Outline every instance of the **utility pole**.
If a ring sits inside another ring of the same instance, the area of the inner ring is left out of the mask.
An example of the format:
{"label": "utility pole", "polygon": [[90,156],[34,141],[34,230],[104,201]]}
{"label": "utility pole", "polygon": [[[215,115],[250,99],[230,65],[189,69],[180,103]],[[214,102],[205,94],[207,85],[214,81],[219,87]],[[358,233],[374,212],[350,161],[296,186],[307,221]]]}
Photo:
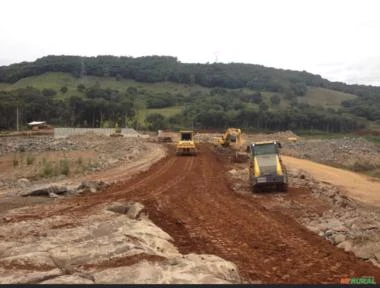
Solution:
{"label": "utility pole", "polygon": [[87,75],[84,61],[83,57],[81,57],[81,65],[80,78],[82,78],[82,83],[83,81],[83,77],[85,77]]}
{"label": "utility pole", "polygon": [[17,105],[16,112],[16,126],[18,132],[19,130],[19,108]]}

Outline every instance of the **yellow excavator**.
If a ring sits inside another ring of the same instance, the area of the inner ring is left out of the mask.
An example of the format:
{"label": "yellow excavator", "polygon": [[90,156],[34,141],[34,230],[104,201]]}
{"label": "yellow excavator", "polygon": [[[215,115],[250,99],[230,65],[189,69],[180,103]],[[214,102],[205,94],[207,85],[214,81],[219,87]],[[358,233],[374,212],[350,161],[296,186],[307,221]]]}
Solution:
{"label": "yellow excavator", "polygon": [[288,187],[288,178],[286,169],[280,157],[279,148],[281,148],[281,144],[276,141],[266,141],[264,142],[258,142],[250,144],[247,148],[250,158],[249,173],[251,185],[254,192],[257,192],[266,188],[274,188],[278,191],[287,191]]}
{"label": "yellow excavator", "polygon": [[193,131],[187,130],[184,130],[180,131],[180,140],[177,142],[176,147],[176,154],[177,156],[182,155],[197,155],[198,151],[193,138],[194,134]]}
{"label": "yellow excavator", "polygon": [[241,129],[235,128],[228,128],[224,134],[219,140],[219,144],[220,144],[224,147],[234,146],[235,147],[236,147],[238,151],[240,149],[242,144],[241,141]]}
{"label": "yellow excavator", "polygon": [[235,150],[236,150],[234,161],[239,162],[244,162],[248,160],[248,156],[247,153],[243,152],[242,149],[243,145],[242,134],[241,129],[237,128],[228,128],[222,137],[218,139],[218,142],[221,146],[225,147],[229,147]]}

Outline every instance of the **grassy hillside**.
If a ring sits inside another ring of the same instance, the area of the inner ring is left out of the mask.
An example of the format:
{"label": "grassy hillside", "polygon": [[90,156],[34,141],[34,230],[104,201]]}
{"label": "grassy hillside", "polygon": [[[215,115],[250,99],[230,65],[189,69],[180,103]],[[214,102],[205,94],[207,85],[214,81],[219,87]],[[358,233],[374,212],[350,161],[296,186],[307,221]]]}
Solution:
{"label": "grassy hillside", "polygon": [[[94,87],[105,89],[109,88],[120,91],[123,95],[131,86],[138,89],[137,103],[139,101],[139,108],[137,112],[137,120],[140,125],[144,126],[146,116],[153,113],[158,113],[168,118],[183,111],[183,97],[190,96],[202,100],[199,102],[211,102],[221,100],[225,103],[235,101],[234,97],[239,98],[243,95],[250,95],[260,92],[263,102],[267,103],[271,111],[275,112],[291,106],[291,102],[286,98],[284,94],[265,91],[260,91],[248,88],[230,89],[225,88],[219,89],[209,88],[194,84],[193,85],[170,82],[158,82],[154,83],[140,82],[128,79],[122,79],[118,80],[114,77],[106,77],[88,76],[81,78],[77,78],[68,73],[56,72],[48,72],[38,76],[32,76],[24,78],[12,84],[6,83],[0,83],[0,91],[12,91],[20,88],[33,87],[40,90],[47,89],[53,89],[58,93],[53,97],[56,99],[67,99],[73,96],[77,96],[86,97],[84,92],[78,91],[78,85],[83,85],[87,88]],[[342,101],[356,99],[354,95],[318,87],[308,87],[306,95],[294,98],[292,101],[296,100],[300,103],[306,103],[312,106],[319,106],[336,109],[341,107]],[[164,95],[180,95],[176,104],[169,104],[174,106],[164,108],[146,109],[148,98],[168,97]],[[276,93],[281,99],[280,105],[274,107],[271,103],[271,97]],[[240,102],[247,108],[258,109],[259,105],[249,101],[247,102]],[[63,87],[67,87],[67,93],[59,91]]]}
{"label": "grassy hillside", "polygon": [[341,92],[323,88],[317,87],[309,87],[306,95],[302,97],[298,97],[298,102],[302,103],[306,103],[312,106],[321,106],[325,108],[334,108],[332,109],[340,108],[342,101],[355,99],[357,96]]}
{"label": "grassy hillside", "polygon": [[[103,77],[89,76],[81,78],[77,78],[68,73],[54,72],[50,72],[37,76],[31,76],[22,79],[13,84],[4,83],[0,83],[0,90],[9,91],[30,86],[40,89],[49,88],[57,91],[55,98],[65,99],[75,95],[81,96],[84,94],[77,90],[77,86],[82,84],[87,87],[91,87],[96,85],[102,88],[106,88],[115,89],[121,91],[126,91],[129,87],[133,87],[137,88],[141,91],[145,91],[149,93],[164,93],[179,94],[187,96],[193,93],[199,92],[207,94],[210,93],[211,89],[197,85],[180,84],[169,82],[148,83],[138,82],[126,79],[117,80],[113,77]],[[323,88],[315,87],[309,87],[306,95],[302,97],[298,97],[296,101],[314,106],[322,106],[326,108],[339,108],[342,101],[356,98],[357,96]],[[146,115],[153,113],[158,113],[163,115],[169,117],[181,112],[182,106],[171,107],[158,109],[144,109],[139,111],[138,120],[141,124],[144,122]],[[275,93],[271,92],[261,92],[263,100],[270,106],[270,97]],[[281,94],[281,101],[280,108],[285,108],[291,104]],[[247,88],[242,89],[234,89],[240,93],[249,94],[257,91]],[[61,87],[66,86],[69,90],[65,93],[60,92]]]}
{"label": "grassy hillside", "polygon": [[[211,89],[197,85],[178,84],[171,82],[145,83],[127,79],[116,80],[114,77],[103,77],[89,76],[81,78],[77,78],[68,73],[54,72],[49,72],[38,76],[31,76],[22,79],[13,84],[4,83],[0,83],[0,90],[8,91],[31,86],[41,90],[45,88],[50,88],[58,91],[57,98],[67,98],[73,95],[82,95],[77,90],[77,86],[82,84],[88,87],[97,85],[103,88],[108,88],[123,91],[130,87],[135,87],[142,90],[153,93],[163,93],[168,92],[174,94],[178,93],[186,96],[192,93],[197,92],[209,93]],[[312,106],[321,106],[325,108],[339,108],[342,101],[358,98],[354,95],[318,87],[308,87],[308,91],[306,95],[302,97],[297,97],[297,102],[306,103]],[[270,92],[262,92],[263,100],[270,105],[270,97],[276,93]],[[246,94],[254,93],[256,91],[245,87],[244,89],[234,89]],[[288,106],[288,102],[283,96],[280,107],[284,108]],[[64,93],[59,91],[62,86],[68,87],[68,92]]]}
{"label": "grassy hillside", "polygon": [[[114,77],[104,77],[88,76],[81,78],[77,78],[68,73],[54,72],[49,72],[38,76],[31,76],[22,79],[13,84],[4,83],[0,83],[0,90],[9,91],[30,86],[41,90],[45,88],[55,89],[58,93],[56,98],[67,98],[73,95],[82,95],[77,89],[77,86],[81,84],[85,85],[87,87],[91,87],[97,85],[104,89],[108,88],[123,91],[130,87],[134,87],[148,92],[159,93],[169,92],[173,94],[179,93],[183,95],[189,95],[190,93],[199,91],[206,92],[211,89],[196,85],[177,84],[170,82],[147,83],[137,82],[133,80],[125,79],[118,80]],[[64,93],[59,91],[62,86],[68,87],[68,92]]]}

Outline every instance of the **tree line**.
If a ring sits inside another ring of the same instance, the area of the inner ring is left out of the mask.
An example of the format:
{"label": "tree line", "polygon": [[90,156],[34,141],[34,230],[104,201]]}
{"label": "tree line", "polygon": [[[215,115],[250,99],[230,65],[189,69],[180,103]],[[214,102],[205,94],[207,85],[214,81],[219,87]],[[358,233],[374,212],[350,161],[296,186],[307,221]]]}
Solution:
{"label": "tree line", "polygon": [[[75,127],[113,127],[117,124],[124,127],[128,125],[132,125],[135,119],[136,111],[132,97],[127,93],[122,93],[117,90],[107,89],[103,89],[96,87],[92,87],[85,90],[84,96],[72,96],[66,99],[55,99],[53,96],[57,93],[52,89],[44,89],[41,91],[32,87],[29,87],[8,92],[0,91],[0,129],[11,130],[16,128],[16,116],[18,110],[19,122],[25,124],[32,121],[39,120],[46,120],[50,123],[56,125]],[[82,89],[78,86],[78,90]]]}
{"label": "tree line", "polygon": [[[312,129],[330,132],[349,132],[364,127],[363,122],[351,116],[345,115],[343,110],[336,111],[313,107],[306,104],[300,104],[294,103],[286,109],[281,109],[276,106],[281,100],[276,93],[270,98],[271,106],[265,102],[260,92],[246,94],[238,90],[229,90],[222,88],[215,88],[205,92],[195,92],[185,96],[180,94],[160,93],[154,94],[132,87],[122,91],[111,89],[105,89],[98,86],[86,87],[80,83],[76,90],[79,94],[60,99],[55,98],[57,91],[50,89],[39,90],[33,87],[29,87],[8,92],[0,91],[0,129],[11,130],[16,128],[16,111],[18,110],[20,123],[26,123],[37,120],[45,120],[54,125],[76,127],[105,127],[126,126],[152,130],[171,128],[178,129],[189,127],[196,129],[224,129],[228,127],[236,126],[249,130],[259,129],[274,130],[305,130]],[[143,123],[139,122],[138,114],[147,107],[159,108],[177,106],[184,107],[179,114],[168,117],[155,113],[148,114]],[[62,87],[61,90],[67,91],[67,87]]]}

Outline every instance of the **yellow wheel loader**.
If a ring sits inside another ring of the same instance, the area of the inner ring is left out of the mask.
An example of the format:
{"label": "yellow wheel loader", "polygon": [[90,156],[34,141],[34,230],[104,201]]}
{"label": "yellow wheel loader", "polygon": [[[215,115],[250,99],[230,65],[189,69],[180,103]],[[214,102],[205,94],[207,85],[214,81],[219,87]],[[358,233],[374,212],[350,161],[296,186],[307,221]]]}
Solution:
{"label": "yellow wheel loader", "polygon": [[254,192],[264,190],[264,188],[274,188],[278,191],[287,191],[288,187],[288,178],[286,168],[283,164],[280,156],[279,149],[282,145],[276,141],[267,141],[265,142],[259,142],[250,144],[247,148],[247,152],[249,153],[250,157],[249,173],[251,185]]}
{"label": "yellow wheel loader", "polygon": [[176,155],[197,155],[198,151],[198,150],[193,139],[194,134],[193,131],[188,130],[190,131],[180,131],[180,140],[177,142],[176,147]]}

